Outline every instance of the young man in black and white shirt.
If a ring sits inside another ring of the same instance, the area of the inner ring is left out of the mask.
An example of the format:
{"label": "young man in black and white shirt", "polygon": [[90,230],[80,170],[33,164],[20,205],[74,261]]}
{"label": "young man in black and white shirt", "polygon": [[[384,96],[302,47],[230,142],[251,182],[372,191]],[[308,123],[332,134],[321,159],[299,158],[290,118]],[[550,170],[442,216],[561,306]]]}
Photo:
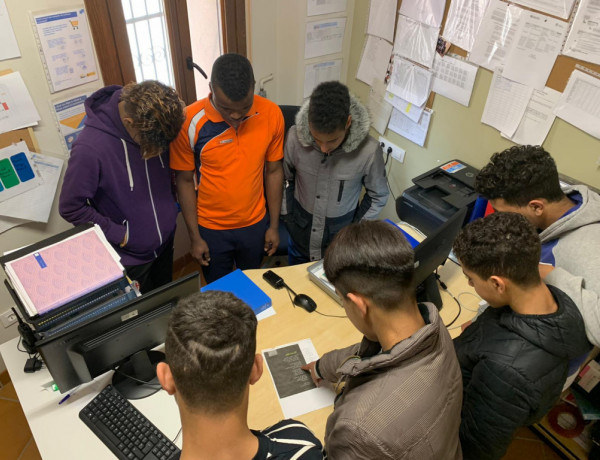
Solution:
{"label": "young man in black and white shirt", "polygon": [[263,367],[262,355],[256,353],[256,335],[257,319],[251,308],[232,294],[218,291],[210,291],[203,293],[196,293],[180,301],[171,316],[165,343],[166,362],[158,364],[157,375],[164,389],[170,394],[175,396],[180,411],[183,441],[180,460],[226,459],[253,460],[271,459],[275,460],[294,459],[304,460],[323,459],[322,444],[303,423],[292,420],[284,420],[262,431],[250,430],[247,424],[247,416],[249,397],[249,386],[257,382],[262,375]]}

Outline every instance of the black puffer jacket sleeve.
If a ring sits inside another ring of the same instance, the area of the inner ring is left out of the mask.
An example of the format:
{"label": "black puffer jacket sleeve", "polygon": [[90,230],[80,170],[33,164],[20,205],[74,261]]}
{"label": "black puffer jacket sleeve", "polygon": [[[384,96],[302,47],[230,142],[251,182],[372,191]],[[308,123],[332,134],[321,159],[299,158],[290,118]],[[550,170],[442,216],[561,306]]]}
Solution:
{"label": "black puffer jacket sleeve", "polygon": [[472,369],[470,378],[464,389],[462,415],[460,430],[460,437],[465,460],[472,459],[482,460],[491,459],[498,459],[502,457],[511,441],[515,430],[519,427],[525,425],[530,415],[531,399],[535,400],[539,398],[530,398],[536,390],[513,368],[500,363],[489,360],[481,360]]}

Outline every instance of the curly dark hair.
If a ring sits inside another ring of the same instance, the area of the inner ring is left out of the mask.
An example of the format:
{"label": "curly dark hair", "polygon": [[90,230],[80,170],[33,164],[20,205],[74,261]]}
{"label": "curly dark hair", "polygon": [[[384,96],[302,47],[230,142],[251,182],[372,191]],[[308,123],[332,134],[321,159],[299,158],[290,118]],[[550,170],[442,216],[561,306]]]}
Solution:
{"label": "curly dark hair", "polygon": [[484,218],[475,220],[463,228],[453,243],[453,251],[463,266],[485,280],[492,276],[502,276],[523,287],[536,285],[541,281],[538,268],[541,250],[541,243],[537,232],[524,216],[517,213],[505,212],[496,212]]}
{"label": "curly dark hair", "polygon": [[159,155],[167,150],[170,144],[177,136],[185,120],[184,104],[174,89],[157,81],[148,80],[140,83],[130,83],[123,88],[120,99],[124,104],[125,113],[133,120],[133,127],[137,132],[139,137],[137,139],[144,158],[150,158]]}
{"label": "curly dark hair", "polygon": [[490,200],[500,198],[504,199],[508,205],[525,206],[533,199],[545,199],[549,202],[556,202],[561,200],[564,196],[560,186],[557,168],[554,159],[540,146],[531,146],[514,146],[501,152],[495,153],[488,164],[482,168],[476,178],[475,189],[481,195]]}
{"label": "curly dark hair", "polygon": [[344,297],[349,293],[357,293],[373,301],[378,307],[388,310],[396,308],[402,303],[415,297],[415,290],[413,285],[414,267],[414,251],[400,231],[390,224],[382,221],[363,221],[344,227],[335,237],[325,254],[324,265],[325,274],[328,279]]}
{"label": "curly dark hair", "polygon": [[213,87],[218,86],[231,101],[236,102],[243,100],[254,86],[255,82],[252,65],[248,59],[241,55],[232,53],[222,55],[216,59],[213,65],[211,73],[211,83]]}
{"label": "curly dark hair", "polygon": [[314,90],[310,98],[308,113],[308,118],[309,122],[314,129],[321,133],[329,134],[341,129],[345,128],[350,112],[350,96],[348,88],[343,84],[338,81],[330,81],[319,84]]}
{"label": "curly dark hair", "polygon": [[190,409],[210,413],[221,413],[230,411],[241,403],[249,379],[255,356],[257,319],[251,308],[231,293],[216,291],[191,294],[178,302],[171,315],[165,339],[165,355],[175,381],[178,392]]}

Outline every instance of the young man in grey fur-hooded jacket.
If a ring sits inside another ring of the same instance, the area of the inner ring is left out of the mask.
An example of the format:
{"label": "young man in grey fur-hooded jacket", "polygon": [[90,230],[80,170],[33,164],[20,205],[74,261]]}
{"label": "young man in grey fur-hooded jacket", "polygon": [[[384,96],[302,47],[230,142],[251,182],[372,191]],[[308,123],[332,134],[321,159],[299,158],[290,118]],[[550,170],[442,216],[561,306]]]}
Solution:
{"label": "young man in grey fur-hooded jacket", "polygon": [[[296,115],[296,125],[291,127],[288,133],[284,153],[284,171],[286,184],[281,212],[290,235],[288,250],[290,265],[321,259],[325,250],[339,230],[350,223],[364,219],[375,219],[383,208],[389,195],[385,173],[382,150],[376,140],[369,136],[370,119],[367,110],[356,97],[350,95],[347,87],[340,82],[330,81],[318,85]],[[366,192],[361,200],[363,185]]]}

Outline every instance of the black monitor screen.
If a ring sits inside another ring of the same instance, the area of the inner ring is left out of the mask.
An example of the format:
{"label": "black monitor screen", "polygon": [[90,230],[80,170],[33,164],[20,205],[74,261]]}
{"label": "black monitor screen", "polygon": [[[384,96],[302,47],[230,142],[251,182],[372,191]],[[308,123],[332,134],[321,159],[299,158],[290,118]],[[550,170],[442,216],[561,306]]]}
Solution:
{"label": "black monitor screen", "polygon": [[[418,300],[426,300],[435,303],[439,310],[441,308],[441,300],[437,286],[435,275],[431,276],[437,268],[444,263],[450,253],[454,241],[461,229],[468,209],[466,207],[459,210],[449,218],[434,232],[425,239],[415,249],[415,268],[414,281],[417,288]],[[418,295],[423,294],[423,290],[425,290],[425,297]]]}
{"label": "black monitor screen", "polygon": [[[57,335],[49,335],[35,344],[60,391],[65,392],[112,369],[119,368],[121,377],[133,374],[134,378],[125,379],[127,384],[133,387],[134,394],[138,389],[142,392],[135,396],[130,392],[129,398],[135,399],[151,387],[144,389],[140,380],[146,382],[155,378],[148,366],[154,366],[161,357],[157,353],[148,351],[164,342],[170,314],[179,299],[199,291],[199,275],[197,272],[172,282],[131,301],[90,322],[85,322]],[[156,387],[154,391],[159,388],[157,384],[151,383]]]}

